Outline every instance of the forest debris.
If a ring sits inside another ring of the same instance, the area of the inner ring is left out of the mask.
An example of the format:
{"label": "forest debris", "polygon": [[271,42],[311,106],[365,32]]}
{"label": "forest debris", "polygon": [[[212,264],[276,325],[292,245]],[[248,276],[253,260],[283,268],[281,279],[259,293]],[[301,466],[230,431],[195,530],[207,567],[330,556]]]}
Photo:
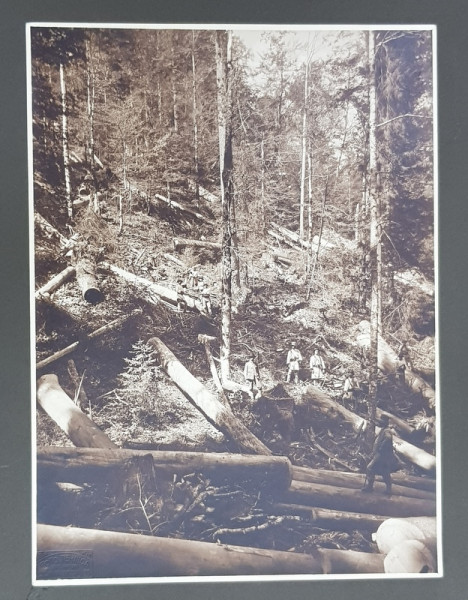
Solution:
{"label": "forest debris", "polygon": [[62,271],[56,275],[46,284],[36,291],[35,296],[36,300],[40,300],[45,297],[46,298],[50,298],[50,295],[55,291],[75,274],[75,267],[69,266]]}
{"label": "forest debris", "polygon": [[174,249],[178,250],[185,247],[192,247],[208,249],[217,250],[221,250],[221,245],[220,243],[204,241],[205,240],[186,239],[174,238],[173,241]]}

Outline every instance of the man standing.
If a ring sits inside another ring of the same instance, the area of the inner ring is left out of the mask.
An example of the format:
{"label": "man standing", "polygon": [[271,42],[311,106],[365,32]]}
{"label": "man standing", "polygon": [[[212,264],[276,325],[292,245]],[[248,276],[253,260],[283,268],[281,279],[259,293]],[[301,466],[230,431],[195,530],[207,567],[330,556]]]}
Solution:
{"label": "man standing", "polygon": [[303,359],[301,353],[296,347],[296,343],[292,341],[290,350],[288,351],[287,360],[288,371],[286,381],[289,383],[291,380],[291,375],[294,380],[296,384],[299,382],[299,373],[300,363]]}
{"label": "man standing", "polygon": [[343,387],[343,392],[342,399],[345,404],[348,402],[353,410],[356,410],[357,406],[357,402],[359,393],[361,389],[359,382],[355,376],[353,370],[350,370],[344,382]]}
{"label": "man standing", "polygon": [[258,386],[258,381],[259,377],[258,373],[258,369],[254,361],[254,356],[250,355],[245,365],[244,370],[244,376],[247,383],[249,387],[249,394],[253,400],[254,396],[254,392],[253,394],[254,389]]}
{"label": "man standing", "polygon": [[325,369],[325,364],[323,359],[320,355],[317,348],[315,349],[313,354],[310,359],[311,379],[313,385],[317,382],[322,385],[324,379]]}
{"label": "man standing", "polygon": [[375,439],[371,459],[367,466],[366,475],[366,481],[364,486],[361,491],[368,492],[372,491],[376,474],[381,475],[383,480],[386,485],[386,494],[391,495],[392,482],[391,475],[398,461],[393,452],[393,436],[392,429],[389,425],[389,415],[383,414],[381,418],[382,427]]}
{"label": "man standing", "polygon": [[205,313],[209,316],[212,316],[212,311],[211,300],[210,293],[211,295],[210,289],[208,285],[209,284],[205,282],[201,290],[201,294],[202,308]]}

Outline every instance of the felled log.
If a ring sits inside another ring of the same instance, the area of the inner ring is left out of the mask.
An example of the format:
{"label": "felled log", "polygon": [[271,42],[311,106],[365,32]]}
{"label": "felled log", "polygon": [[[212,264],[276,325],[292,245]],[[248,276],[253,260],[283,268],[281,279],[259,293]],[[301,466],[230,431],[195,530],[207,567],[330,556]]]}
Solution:
{"label": "felled log", "polygon": [[101,301],[103,295],[99,287],[99,286],[96,274],[96,265],[90,260],[86,258],[81,258],[76,265],[76,278],[83,297],[88,303],[95,304]]}
{"label": "felled log", "polygon": [[[275,223],[271,223],[271,227],[284,239],[286,239],[306,249],[312,248],[313,249],[317,247],[318,241],[318,236],[314,236],[311,244],[306,240],[302,240],[299,235]],[[323,236],[320,243],[321,248],[330,249],[336,246],[330,242],[323,239]]]}
{"label": "felled log", "polygon": [[147,342],[154,348],[163,368],[181,390],[190,397],[197,408],[222,432],[235,442],[241,451],[249,453],[270,455],[271,451],[239,421],[229,409],[222,405],[220,401],[187,370],[163,342],[158,337],[153,337]]}
{"label": "felled log", "polygon": [[[342,419],[350,423],[354,430],[359,433],[365,430],[368,426],[368,421],[342,406],[317,387],[309,385],[303,395],[302,403],[310,402],[312,404],[329,418],[338,419]],[[394,448],[401,456],[429,473],[435,473],[436,467],[436,457],[404,440],[397,436],[393,436],[393,442]],[[376,433],[380,429],[376,427]]]}
{"label": "felled log", "polygon": [[62,271],[56,275],[46,284],[36,291],[35,296],[36,300],[40,300],[43,298],[47,298],[67,281],[75,274],[75,267],[69,266]]}
{"label": "felled log", "polygon": [[[365,475],[358,473],[351,473],[321,469],[315,469],[303,467],[292,466],[292,479],[298,481],[322,484],[355,489],[360,489],[364,486],[365,480]],[[399,485],[399,480],[393,482],[392,490],[394,494],[404,496],[425,499],[435,501],[436,497],[435,492],[423,490],[402,485]],[[386,486],[382,483],[375,481],[374,488],[377,493],[383,492]]]}
{"label": "felled log", "polygon": [[[342,573],[383,573],[383,555],[344,550],[316,549],[314,555],[229,545],[116,532],[39,524],[37,528],[37,576],[39,580],[70,578],[76,579],[146,577],[246,575],[276,575]],[[50,558],[60,552],[77,553],[81,560],[75,562],[72,570],[67,562],[67,571],[61,571]],[[92,553],[92,561],[87,562],[83,552],[84,548]]]}
{"label": "felled log", "polygon": [[388,516],[381,516],[377,515],[346,511],[341,511],[296,504],[276,503],[270,509],[270,514],[293,515],[297,515],[311,523],[317,527],[334,531],[351,531],[363,529],[370,531],[375,531],[383,523],[388,520]]}
{"label": "felled log", "polygon": [[381,524],[377,530],[372,536],[373,541],[377,544],[379,551],[384,554],[388,554],[394,547],[407,540],[434,540],[437,536],[437,523],[435,517],[417,517],[415,518],[396,518],[388,519]]}
{"label": "felled log", "polygon": [[37,451],[37,459],[38,477],[50,480],[66,482],[77,484],[100,482],[110,479],[114,473],[120,472],[128,461],[136,457],[148,456],[152,458],[156,476],[160,474],[171,478],[175,474],[181,476],[196,472],[213,481],[222,482],[226,480],[231,484],[248,480],[257,482],[259,486],[275,491],[284,491],[289,487],[291,480],[290,463],[287,457],[277,456],[248,455],[225,453],[189,452],[181,451],[156,451],[121,449],[112,449],[40,447]]}
{"label": "felled log", "polygon": [[392,517],[435,516],[436,506],[435,501],[394,495],[388,496],[377,493],[365,493],[358,490],[320,484],[301,482],[293,480],[290,487],[281,497],[281,502],[306,505],[344,511],[377,514],[384,514]]}
{"label": "felled log", "polygon": [[221,245],[220,243],[204,241],[200,240],[174,238],[173,241],[174,249],[178,250],[185,247],[191,247],[208,249],[217,250],[221,250]]}
{"label": "felled log", "polygon": [[224,389],[219,377],[213,357],[211,350],[211,341],[217,341],[215,337],[203,334],[199,334],[198,339],[199,343],[203,344],[208,363],[213,380],[218,391],[220,395],[221,400],[226,407],[230,408],[229,402],[225,394]]}
{"label": "felled log", "polygon": [[187,269],[187,265],[184,262],[170,254],[166,253],[164,253],[163,256],[168,260],[181,267],[185,269]]}
{"label": "felled log", "polygon": [[434,297],[434,284],[426,280],[424,276],[420,272],[416,270],[410,270],[408,271],[398,272],[394,274],[394,280],[401,284],[418,289],[430,297]]}
{"label": "felled log", "polygon": [[[120,268],[106,262],[104,262],[99,265],[104,269],[112,273],[121,277],[127,281],[137,286],[141,286],[147,290],[150,294],[154,294],[175,307],[177,306],[178,293],[174,290],[167,288]],[[198,298],[185,294],[181,296],[184,300],[187,307],[196,309],[202,312],[202,305]]]}
{"label": "felled log", "polygon": [[159,194],[155,194],[153,198],[150,198],[151,201],[161,202],[171,208],[176,209],[180,211],[196,218],[206,223],[212,223],[205,217],[199,212],[179,203],[180,202],[173,201]]}
{"label": "felled log", "polygon": [[[410,369],[406,367],[405,372],[405,384],[415,393],[420,393],[427,402],[430,408],[435,408],[435,391],[425,380]],[[399,363],[398,355],[383,338],[379,335],[378,348],[378,363],[379,369],[388,374],[395,374]],[[369,337],[370,325],[368,321],[364,320],[359,325],[360,332],[357,337],[358,344],[362,347],[369,348]]]}
{"label": "felled log", "polygon": [[384,573],[437,573],[437,556],[434,550],[436,546],[436,540],[406,540],[393,548],[384,558]]}
{"label": "felled log", "polygon": [[64,236],[43,217],[37,212],[34,212],[34,223],[47,237],[51,238],[55,238],[59,243],[62,248],[64,248],[69,244],[69,240]]}
{"label": "felled log", "polygon": [[[73,578],[111,578],[185,576],[302,574],[323,573],[321,555],[315,557],[305,554],[185,540],[116,532],[38,524],[37,529],[38,579],[47,579],[47,566],[42,571],[41,564],[47,565],[47,557],[65,551],[82,553],[84,548],[92,553],[92,567],[87,568],[82,562],[75,567]],[[66,577],[70,572],[69,568],[62,575],[58,574],[52,578]]]}
{"label": "felled log", "polygon": [[[65,348],[55,353],[43,360],[36,363],[36,370],[39,370],[72,353],[84,343],[81,341],[76,341]],[[129,315],[120,317],[101,327],[87,335],[87,340],[95,339],[117,328],[125,322],[130,317],[140,312],[139,310],[135,310]]]}
{"label": "felled log", "polygon": [[68,436],[75,445],[81,447],[112,449],[118,447],[99,428],[96,424],[87,417],[75,404],[64,391],[59,384],[57,376],[53,374],[48,374],[42,376],[37,382],[37,390],[36,394],[37,402]]}
{"label": "felled log", "polygon": [[274,261],[283,264],[290,266],[294,264],[292,260],[285,256],[273,251],[271,251],[272,256]]}

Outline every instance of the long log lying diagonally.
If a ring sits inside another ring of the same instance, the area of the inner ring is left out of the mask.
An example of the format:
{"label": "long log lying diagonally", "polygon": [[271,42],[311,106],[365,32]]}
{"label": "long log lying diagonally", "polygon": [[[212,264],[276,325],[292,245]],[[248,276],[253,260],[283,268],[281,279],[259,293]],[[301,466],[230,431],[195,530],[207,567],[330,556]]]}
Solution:
{"label": "long log lying diagonally", "polygon": [[136,457],[151,456],[156,474],[164,473],[172,478],[173,474],[183,476],[194,472],[201,473],[213,481],[221,481],[228,480],[230,484],[250,480],[277,492],[286,490],[291,482],[290,462],[287,457],[275,456],[175,451],[155,451],[120,449],[72,448],[51,447],[38,447],[37,454],[38,477],[50,480],[80,484],[106,481],[115,473],[121,472],[126,463]]}
{"label": "long log lying diagonally", "polygon": [[211,392],[188,371],[164,343],[158,337],[153,337],[147,342],[154,348],[163,368],[181,390],[190,397],[199,410],[221,431],[235,442],[241,451],[249,453],[270,455],[271,451],[238,420],[233,413],[218,400],[215,395]]}
{"label": "long log lying diagonally", "polygon": [[[343,419],[352,425],[353,429],[359,433],[368,426],[367,420],[347,409],[336,402],[324,392],[320,389],[310,384],[303,396],[303,403],[309,403],[331,418],[339,419]],[[393,440],[394,448],[402,457],[430,473],[434,473],[436,469],[436,457],[425,451],[394,435]],[[376,428],[377,432],[380,429]]]}
{"label": "long log lying diagonally", "polygon": [[180,211],[196,218],[206,223],[213,223],[199,212],[178,202],[170,200],[167,198],[159,194],[154,194],[154,197],[150,198],[150,201],[156,202],[161,202],[171,208],[176,209]]}
{"label": "long log lying diagonally", "polygon": [[175,238],[173,240],[174,249],[178,250],[185,247],[194,247],[207,249],[218,250],[222,249],[220,243],[204,241],[200,240]]}
{"label": "long log lying diagonally", "polygon": [[76,446],[94,448],[112,449],[117,447],[98,427],[95,423],[88,418],[75,404],[64,391],[59,384],[57,376],[53,374],[49,374],[41,376],[37,383],[37,391],[36,395],[38,403],[69,437]]}
{"label": "long log lying diagonally", "polygon": [[[158,296],[176,307],[177,305],[178,293],[174,290],[167,288],[141,277],[137,276],[130,272],[106,262],[104,262],[99,265],[104,269],[111,272],[116,275],[137,286],[141,286],[149,291],[149,292]],[[182,296],[188,308],[202,310],[202,305],[198,298],[185,294]]]}
{"label": "long log lying diagonally", "polygon": [[[140,312],[138,309],[127,315],[120,317],[101,327],[87,335],[87,339],[91,340],[99,337],[110,331],[114,330],[120,326],[131,317]],[[81,341],[76,341],[65,348],[55,353],[43,360],[36,363],[36,370],[39,370],[49,365],[63,357],[73,352],[80,347],[84,343]]]}
{"label": "long log lying diagonally", "polygon": [[41,576],[41,559],[46,561],[48,552],[91,550],[93,558],[93,568],[80,577],[88,578],[182,576],[312,574],[335,573],[383,573],[384,555],[343,550],[317,549],[315,555],[211,543],[116,532],[38,524],[37,529],[37,549],[39,553],[38,571]]}
{"label": "long log lying diagonally", "polygon": [[56,275],[46,284],[36,291],[35,296],[36,300],[46,299],[67,281],[75,274],[75,267],[69,266],[62,271]]}
{"label": "long log lying diagonally", "polygon": [[[429,407],[433,409],[435,406],[435,391],[425,380],[410,369],[406,367],[405,372],[405,384],[415,393],[421,393],[422,397],[428,402]],[[378,350],[378,365],[381,370],[387,374],[391,374],[395,373],[399,362],[397,354],[383,338],[379,335]],[[359,324],[360,333],[357,337],[357,341],[360,346],[367,348],[369,347],[369,337],[370,325],[368,321],[364,320]]]}

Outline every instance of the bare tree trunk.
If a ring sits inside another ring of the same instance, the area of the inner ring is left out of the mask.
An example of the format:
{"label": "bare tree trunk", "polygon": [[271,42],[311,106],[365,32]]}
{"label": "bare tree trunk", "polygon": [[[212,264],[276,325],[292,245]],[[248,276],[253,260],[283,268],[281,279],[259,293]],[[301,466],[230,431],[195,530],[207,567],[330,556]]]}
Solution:
{"label": "bare tree trunk", "polygon": [[39,404],[67,435],[74,444],[79,447],[112,449],[117,447],[97,426],[94,422],[89,419],[75,404],[62,389],[58,382],[57,376],[52,374],[48,374],[41,377],[37,383],[37,400]]}
{"label": "bare tree trunk", "polygon": [[64,68],[63,63],[60,63],[60,80],[61,94],[62,116],[62,138],[63,156],[64,178],[65,182],[66,202],[68,218],[73,219],[73,205],[71,195],[69,163],[68,133],[67,118],[66,87]]}
{"label": "bare tree trunk", "polygon": [[306,160],[306,149],[307,145],[306,141],[307,125],[307,108],[308,86],[308,63],[306,60],[305,68],[303,117],[302,134],[302,150],[301,167],[300,190],[300,203],[299,226],[299,235],[300,239],[304,239],[304,218],[305,196],[305,182]]}
{"label": "bare tree trunk", "polygon": [[218,399],[186,369],[164,343],[158,338],[154,337],[147,342],[154,348],[163,368],[181,390],[191,398],[198,409],[221,431],[236,443],[240,450],[249,453],[271,455],[271,451],[257,438],[235,417],[233,413],[220,403]]}
{"label": "bare tree trunk", "polygon": [[76,278],[84,299],[89,303],[95,304],[101,301],[103,297],[101,290],[100,290],[96,274],[96,267],[95,263],[88,259],[79,259],[76,265]]}
{"label": "bare tree trunk", "polygon": [[324,192],[323,195],[322,207],[320,219],[320,226],[318,240],[314,256],[310,275],[309,276],[309,281],[307,289],[306,297],[307,301],[309,299],[316,268],[318,263],[318,259],[321,245],[323,230],[325,214],[325,207],[327,199],[328,191],[328,174],[327,174]]}
{"label": "bare tree trunk", "polygon": [[198,115],[196,89],[196,73],[195,50],[195,31],[192,29],[192,45],[191,49],[192,67],[192,101],[193,123],[194,154],[194,164],[195,186],[195,196],[198,207],[200,196],[200,188],[199,181],[200,177],[199,173],[198,140]]}

